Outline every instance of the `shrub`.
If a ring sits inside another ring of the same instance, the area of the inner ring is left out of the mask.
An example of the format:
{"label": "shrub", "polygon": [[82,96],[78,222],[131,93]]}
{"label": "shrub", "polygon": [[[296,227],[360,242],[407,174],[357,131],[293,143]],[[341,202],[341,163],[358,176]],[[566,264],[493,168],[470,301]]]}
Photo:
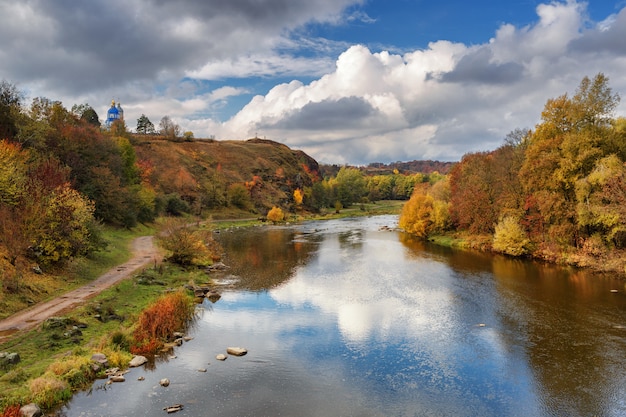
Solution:
{"label": "shrub", "polygon": [[16,405],[11,405],[5,408],[0,417],[21,417],[20,410],[21,406],[18,404],[14,404]]}
{"label": "shrub", "polygon": [[500,221],[495,228],[493,243],[493,250],[502,253],[513,256],[521,256],[529,253],[530,242],[525,231],[515,218],[512,216],[505,216]]}
{"label": "shrub", "polygon": [[266,218],[274,223],[278,223],[284,220],[284,213],[281,208],[274,206],[268,213]]}
{"label": "shrub", "polygon": [[163,248],[171,252],[169,260],[180,265],[190,265],[194,263],[203,264],[209,263],[212,258],[219,257],[220,246],[213,239],[210,231],[195,229],[186,225],[183,220],[179,221],[170,218],[165,224],[163,231],[159,236],[159,242]]}
{"label": "shrub", "polygon": [[143,311],[139,317],[136,327],[133,334],[133,344],[130,351],[135,354],[145,353],[150,354],[156,353],[171,336],[174,332],[185,330],[193,315],[194,308],[191,298],[181,291],[177,291],[165,295],[157,300],[150,306]]}

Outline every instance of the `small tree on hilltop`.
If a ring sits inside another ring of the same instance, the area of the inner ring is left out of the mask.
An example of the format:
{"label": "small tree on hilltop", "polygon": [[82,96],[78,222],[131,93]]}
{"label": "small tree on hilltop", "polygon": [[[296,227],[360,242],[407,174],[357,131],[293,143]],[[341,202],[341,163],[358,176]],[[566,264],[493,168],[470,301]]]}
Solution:
{"label": "small tree on hilltop", "polygon": [[155,129],[154,125],[145,114],[142,114],[138,120],[137,118],[137,125],[136,129],[137,133],[144,134],[153,134],[155,133]]}

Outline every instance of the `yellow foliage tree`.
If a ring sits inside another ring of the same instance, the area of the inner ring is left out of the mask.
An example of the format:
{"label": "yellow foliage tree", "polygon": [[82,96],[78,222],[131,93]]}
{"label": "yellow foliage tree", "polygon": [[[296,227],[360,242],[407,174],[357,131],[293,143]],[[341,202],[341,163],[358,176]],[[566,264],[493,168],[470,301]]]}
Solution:
{"label": "yellow foliage tree", "polygon": [[298,207],[302,206],[303,202],[303,193],[301,189],[297,188],[293,193],[294,201],[295,206]]}
{"label": "yellow foliage tree", "polygon": [[[408,202],[403,207],[399,221],[399,226],[407,232],[419,237],[424,238],[435,232],[440,232],[446,230],[450,225],[449,202],[444,198],[447,194],[440,189],[443,187],[430,187],[426,184],[416,187]],[[431,194],[431,189],[437,191],[436,195]]]}
{"label": "yellow foliage tree", "polygon": [[281,208],[274,206],[268,213],[266,218],[274,223],[280,222],[284,220],[284,213]]}
{"label": "yellow foliage tree", "polygon": [[431,231],[433,222],[430,215],[433,213],[434,200],[432,196],[422,192],[415,192],[407,203],[403,207],[399,222],[399,226],[407,232],[419,237],[427,237]]}
{"label": "yellow foliage tree", "polygon": [[498,252],[513,256],[522,256],[528,254],[530,242],[525,231],[514,216],[504,216],[495,227],[495,230],[493,242],[493,249]]}
{"label": "yellow foliage tree", "polygon": [[19,146],[11,143],[5,140],[0,140],[0,204],[4,204],[15,205],[23,192],[25,187],[27,166],[26,163],[27,157],[27,153],[21,150]]}

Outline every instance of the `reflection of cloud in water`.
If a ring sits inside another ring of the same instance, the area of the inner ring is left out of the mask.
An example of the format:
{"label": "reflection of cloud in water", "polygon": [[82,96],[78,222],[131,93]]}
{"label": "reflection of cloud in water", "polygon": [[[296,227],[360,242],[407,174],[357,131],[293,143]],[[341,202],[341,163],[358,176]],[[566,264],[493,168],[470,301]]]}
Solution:
{"label": "reflection of cloud in water", "polygon": [[409,334],[419,334],[443,330],[448,323],[440,321],[446,317],[450,318],[451,296],[437,281],[438,277],[446,276],[449,272],[443,264],[424,263],[414,260],[409,264],[395,234],[375,233],[366,240],[357,252],[339,248],[337,240],[329,239],[325,240],[319,251],[319,258],[307,266],[300,268],[288,283],[270,291],[271,296],[279,302],[296,306],[311,305],[328,314],[334,315],[344,338],[349,342],[359,342],[371,337],[384,338]]}

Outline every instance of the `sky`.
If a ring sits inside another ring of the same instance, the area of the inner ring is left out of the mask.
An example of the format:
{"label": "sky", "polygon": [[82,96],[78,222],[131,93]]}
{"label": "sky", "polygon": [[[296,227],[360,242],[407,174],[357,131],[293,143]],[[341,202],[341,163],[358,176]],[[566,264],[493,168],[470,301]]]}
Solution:
{"label": "sky", "polygon": [[198,138],[232,139],[267,138],[304,151],[322,163],[361,165],[427,159],[458,162],[465,153],[495,150],[513,129],[534,128],[548,99],[575,92],[583,77],[604,73],[613,91],[624,97],[614,116],[626,115],[626,0],[553,1],[515,0],[223,0],[0,0],[0,78],[15,84],[25,94],[25,104],[38,96],[61,101],[66,108],[87,102],[103,121],[112,98],[122,105],[128,130],[135,130],[138,119],[143,113],[157,126],[165,115]]}

